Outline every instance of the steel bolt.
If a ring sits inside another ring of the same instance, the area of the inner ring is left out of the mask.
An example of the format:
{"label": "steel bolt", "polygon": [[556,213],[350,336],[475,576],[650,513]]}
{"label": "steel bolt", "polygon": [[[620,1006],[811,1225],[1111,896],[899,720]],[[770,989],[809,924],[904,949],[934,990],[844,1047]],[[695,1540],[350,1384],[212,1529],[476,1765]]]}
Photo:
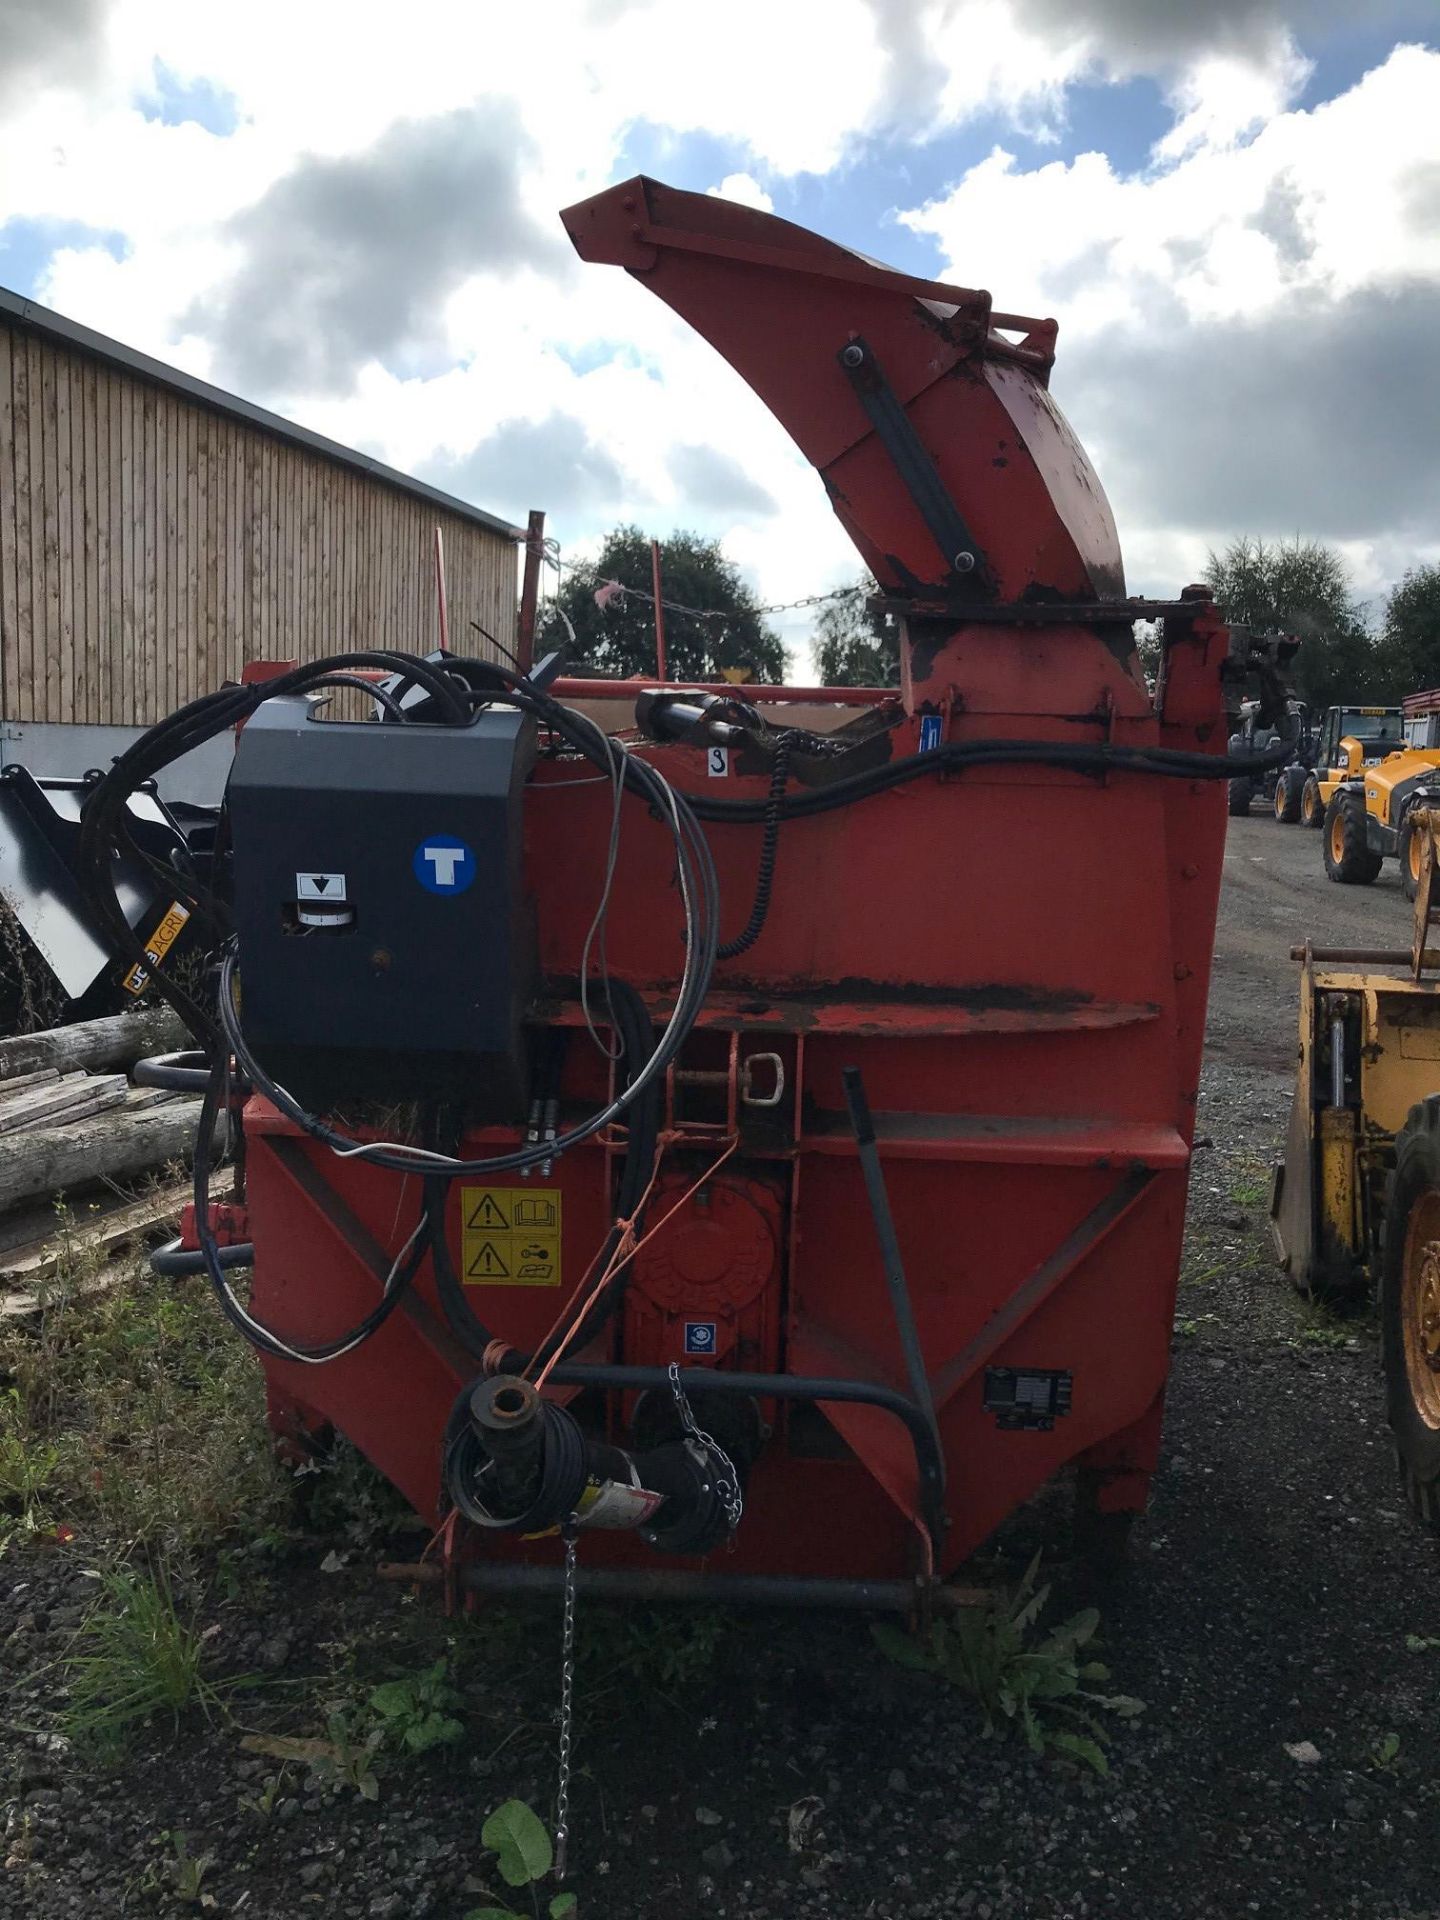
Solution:
{"label": "steel bolt", "polygon": [[961,551],[955,555],[953,564],[956,573],[967,574],[975,569],[977,559],[972,551]]}
{"label": "steel bolt", "polygon": [[863,364],[865,356],[863,348],[857,343],[852,342],[843,349],[841,355],[842,364],[848,368],[858,368]]}
{"label": "steel bolt", "polygon": [[1197,865],[1193,863],[1187,863],[1182,869],[1182,876],[1187,879],[1193,879],[1197,877],[1199,869]]}
{"label": "steel bolt", "polygon": [[1192,970],[1189,965],[1183,962],[1177,962],[1173,968],[1174,977],[1178,982],[1191,978]]}
{"label": "steel bolt", "polygon": [[643,237],[644,229],[639,222],[632,224],[630,231],[633,238],[640,239]]}
{"label": "steel bolt", "polygon": [[624,211],[633,213],[636,207],[636,201],[634,195],[628,195],[623,198],[621,205]]}

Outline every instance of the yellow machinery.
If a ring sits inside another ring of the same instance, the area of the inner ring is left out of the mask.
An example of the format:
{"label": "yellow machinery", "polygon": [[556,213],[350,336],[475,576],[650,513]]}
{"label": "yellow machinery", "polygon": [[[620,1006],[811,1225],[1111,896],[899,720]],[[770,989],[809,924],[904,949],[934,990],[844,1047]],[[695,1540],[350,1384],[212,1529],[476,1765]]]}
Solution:
{"label": "yellow machinery", "polygon": [[[1425,807],[1440,805],[1440,688],[1406,698],[1402,710],[1403,741],[1381,754],[1379,741],[1347,740],[1343,742],[1352,766],[1331,787],[1323,816],[1325,868],[1330,879],[1345,884],[1369,884],[1377,877],[1387,856],[1399,859],[1406,898],[1415,899],[1420,870],[1420,841],[1411,826]],[[1365,749],[1359,766],[1352,764],[1356,747]]]}
{"label": "yellow machinery", "polygon": [[1365,767],[1398,750],[1403,742],[1403,716],[1400,707],[1360,706],[1328,708],[1320,727],[1313,768],[1307,772],[1299,765],[1286,769],[1277,786],[1277,818],[1294,819],[1317,830],[1323,825],[1326,807],[1342,780],[1360,775]]}
{"label": "yellow machinery", "polygon": [[1419,874],[1412,950],[1293,948],[1302,965],[1297,1083],[1282,1164],[1275,1169],[1271,1200],[1271,1232],[1278,1259],[1300,1290],[1335,1304],[1378,1296],[1387,1409],[1408,1499],[1423,1519],[1440,1529],[1440,977],[1440,949],[1426,945],[1440,916],[1440,812],[1424,807],[1410,816]]}

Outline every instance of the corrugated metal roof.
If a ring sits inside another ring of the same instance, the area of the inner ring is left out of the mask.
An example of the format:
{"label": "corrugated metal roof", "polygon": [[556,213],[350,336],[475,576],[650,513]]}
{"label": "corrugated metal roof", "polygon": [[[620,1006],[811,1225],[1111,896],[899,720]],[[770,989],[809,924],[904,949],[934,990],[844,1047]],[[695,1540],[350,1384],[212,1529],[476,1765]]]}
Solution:
{"label": "corrugated metal roof", "polygon": [[338,463],[517,542],[527,537],[520,529],[487,512],[289,420],[128,347],[4,288],[0,288],[0,318],[116,367],[140,379],[179,394],[197,404]]}

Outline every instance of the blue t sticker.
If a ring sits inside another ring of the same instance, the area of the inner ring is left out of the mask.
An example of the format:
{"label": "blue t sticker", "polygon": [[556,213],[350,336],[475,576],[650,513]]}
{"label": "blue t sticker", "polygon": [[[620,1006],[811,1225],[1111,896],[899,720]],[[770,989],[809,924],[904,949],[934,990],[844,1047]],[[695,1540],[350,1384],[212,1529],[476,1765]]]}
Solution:
{"label": "blue t sticker", "polygon": [[450,835],[438,834],[429,837],[417,848],[412,863],[415,876],[427,891],[441,895],[457,895],[467,890],[476,878],[476,860],[474,852],[462,840]]}
{"label": "blue t sticker", "polygon": [[692,1321],[684,1322],[684,1350],[687,1355],[713,1355],[716,1350],[716,1322]]}
{"label": "blue t sticker", "polygon": [[943,716],[937,714],[923,714],[921,718],[919,748],[920,753],[930,752],[939,749],[942,743]]}

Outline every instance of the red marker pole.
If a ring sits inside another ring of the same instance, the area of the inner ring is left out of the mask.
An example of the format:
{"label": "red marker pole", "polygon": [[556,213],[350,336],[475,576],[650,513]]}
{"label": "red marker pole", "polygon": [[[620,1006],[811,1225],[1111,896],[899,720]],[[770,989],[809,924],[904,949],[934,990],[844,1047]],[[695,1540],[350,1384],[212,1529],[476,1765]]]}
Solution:
{"label": "red marker pole", "polygon": [[656,636],[657,675],[662,683],[667,679],[667,670],[662,592],[661,555],[659,540],[652,540],[652,574]]}

